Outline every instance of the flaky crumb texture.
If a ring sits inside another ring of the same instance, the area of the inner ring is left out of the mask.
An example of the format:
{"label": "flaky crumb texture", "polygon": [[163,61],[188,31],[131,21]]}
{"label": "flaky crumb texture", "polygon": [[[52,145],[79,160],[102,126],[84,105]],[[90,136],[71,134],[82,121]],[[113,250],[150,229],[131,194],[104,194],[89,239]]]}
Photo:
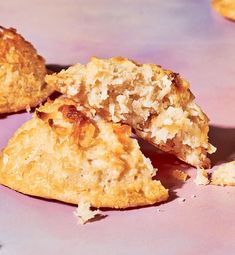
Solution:
{"label": "flaky crumb texture", "polygon": [[193,94],[189,91],[189,84],[177,74],[153,64],[139,64],[125,58],[118,57],[109,59],[102,59],[92,58],[90,62],[86,65],[78,64],[60,72],[60,73],[46,76],[46,81],[57,90],[90,109],[93,114],[98,114],[107,120],[117,123],[124,123],[133,127],[137,135],[145,139],[162,150],[174,154],[182,160],[192,165],[205,168],[210,167],[210,162],[207,157],[207,153],[212,153],[216,150],[208,141],[208,118],[195,103]]}
{"label": "flaky crumb texture", "polygon": [[152,179],[156,171],[151,164],[150,160],[142,154],[136,139],[130,138],[131,130],[129,126],[109,122],[97,117],[93,119],[85,113],[85,109],[79,109],[76,103],[69,99],[61,98],[53,102],[49,102],[37,109],[32,119],[19,128],[4,149],[0,159],[0,183],[23,193],[46,198],[55,199],[70,203],[79,204],[80,200],[84,200],[94,207],[100,207],[123,208],[146,205],[164,201],[168,198],[168,191],[162,186],[160,182]]}
{"label": "flaky crumb texture", "polygon": [[84,224],[88,222],[90,220],[94,218],[96,216],[101,214],[100,210],[91,210],[90,206],[91,207],[89,202],[83,201],[81,200],[77,208],[74,213],[74,214],[78,219],[80,224]]}

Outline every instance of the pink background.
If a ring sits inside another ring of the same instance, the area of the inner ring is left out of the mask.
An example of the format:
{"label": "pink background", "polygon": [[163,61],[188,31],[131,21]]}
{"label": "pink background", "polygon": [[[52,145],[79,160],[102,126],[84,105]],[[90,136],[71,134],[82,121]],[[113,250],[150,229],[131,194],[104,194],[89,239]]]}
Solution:
{"label": "pink background", "polygon": [[[205,0],[135,1],[94,1],[63,0],[51,1],[8,0],[0,2],[0,25],[16,27],[20,33],[32,43],[45,58],[49,64],[69,65],[78,62],[86,63],[91,56],[106,57],[117,55],[125,56],[143,62],[153,62],[180,73],[191,83],[191,88],[196,96],[198,102],[211,119],[211,142],[218,147],[218,151],[212,158],[212,162],[216,165],[235,158],[235,23],[222,18],[210,8],[210,1]],[[56,202],[51,202],[26,196],[1,186],[0,191],[0,255],[29,254],[154,254],[162,255],[183,254],[235,254],[235,187],[196,186],[193,182],[196,170],[184,165],[179,165],[173,157],[158,155],[152,147],[142,144],[143,151],[152,159],[155,166],[159,168],[160,176],[171,168],[184,168],[192,177],[183,185],[166,184],[172,191],[170,202],[156,206],[121,211],[115,210],[107,210],[103,213],[109,217],[82,226],[77,224],[73,212],[77,207]],[[7,116],[0,116],[0,148],[4,147],[7,141],[18,127],[30,117],[26,112]],[[178,197],[187,199],[180,203]]]}

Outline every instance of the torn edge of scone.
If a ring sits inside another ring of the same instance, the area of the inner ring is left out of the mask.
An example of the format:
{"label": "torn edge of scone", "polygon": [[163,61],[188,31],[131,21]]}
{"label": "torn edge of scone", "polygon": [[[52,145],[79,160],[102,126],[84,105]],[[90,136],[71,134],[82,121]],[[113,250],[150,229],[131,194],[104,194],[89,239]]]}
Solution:
{"label": "torn edge of scone", "polygon": [[78,206],[74,212],[74,214],[78,219],[78,223],[83,225],[90,221],[90,220],[95,218],[97,216],[101,216],[102,214],[100,210],[99,209],[93,210],[91,210],[91,204],[87,201],[83,199],[79,202]]}
{"label": "torn edge of scone", "polygon": [[208,174],[205,169],[201,168],[197,168],[196,178],[195,178],[193,182],[197,185],[207,185],[211,182],[210,181],[208,177]]}

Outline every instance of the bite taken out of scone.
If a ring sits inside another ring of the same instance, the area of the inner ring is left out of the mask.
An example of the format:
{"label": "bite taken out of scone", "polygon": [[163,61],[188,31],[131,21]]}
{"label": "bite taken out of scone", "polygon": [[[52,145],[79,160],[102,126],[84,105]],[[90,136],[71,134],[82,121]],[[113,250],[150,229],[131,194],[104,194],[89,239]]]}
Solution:
{"label": "bite taken out of scone", "polygon": [[159,181],[153,180],[156,170],[151,164],[150,160],[141,153],[137,140],[130,137],[132,129],[128,126],[105,121],[97,116],[93,119],[83,107],[78,106],[72,99],[60,98],[53,102],[49,101],[43,106],[37,109],[32,119],[21,126],[9,141],[0,158],[0,183],[22,193],[77,204],[83,201],[94,207],[124,208],[149,205],[168,200],[168,190],[163,187]]}
{"label": "bite taken out of scone", "polygon": [[45,82],[45,75],[48,73],[45,65],[45,61],[42,57],[38,55],[36,50],[34,47],[12,28],[8,29],[0,26],[0,113],[9,113],[27,109],[36,106],[42,102],[53,92],[53,88],[49,87]]}
{"label": "bite taken out of scone", "polygon": [[77,64],[59,73],[46,76],[46,81],[58,91],[73,99],[79,104],[83,105],[89,109],[93,114],[98,114],[106,120],[130,125],[134,130],[137,135],[145,139],[160,149],[173,154],[182,160],[194,166],[201,168],[210,168],[210,162],[206,153],[213,153],[216,149],[208,142],[208,130],[209,132],[208,118],[194,101],[194,97],[189,88],[189,83],[183,79],[180,75],[153,64],[139,64],[125,58],[117,57],[109,59],[102,59],[92,58],[88,65]]}

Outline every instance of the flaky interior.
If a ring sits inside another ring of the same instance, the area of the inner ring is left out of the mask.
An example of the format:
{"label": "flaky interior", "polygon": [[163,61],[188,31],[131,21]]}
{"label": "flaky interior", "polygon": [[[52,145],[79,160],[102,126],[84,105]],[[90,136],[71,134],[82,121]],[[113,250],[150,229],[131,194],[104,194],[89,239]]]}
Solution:
{"label": "flaky interior", "polygon": [[145,64],[141,65],[127,59],[121,58],[102,59],[92,58],[90,62],[86,65],[78,64],[60,72],[46,77],[47,82],[57,90],[67,95],[83,105],[89,108],[93,114],[98,114],[107,120],[115,122],[121,122],[132,126],[137,134],[163,150],[174,154],[181,159],[197,167],[209,167],[210,162],[207,156],[207,152],[213,152],[213,148],[208,141],[208,118],[194,102],[194,97],[189,89],[189,84],[177,74],[153,64]]}
{"label": "flaky interior", "polygon": [[0,93],[0,113],[14,112],[26,109],[26,108],[35,106],[46,99],[53,91],[44,81],[47,72],[45,64],[45,60],[41,57],[30,43],[24,40],[22,36],[16,33],[16,30],[12,29],[0,28]]}
{"label": "flaky interior", "polygon": [[38,109],[32,119],[26,123],[17,131],[4,150],[0,162],[0,183],[24,193],[63,201],[77,204],[81,199],[96,207],[124,208],[143,205],[153,204],[167,199],[168,193],[159,181],[152,180],[156,170],[151,164],[150,160],[144,157],[136,140],[130,137],[130,126],[111,123],[98,118],[91,119],[79,111],[72,100],[66,99],[57,99],[54,103],[50,102]]}

